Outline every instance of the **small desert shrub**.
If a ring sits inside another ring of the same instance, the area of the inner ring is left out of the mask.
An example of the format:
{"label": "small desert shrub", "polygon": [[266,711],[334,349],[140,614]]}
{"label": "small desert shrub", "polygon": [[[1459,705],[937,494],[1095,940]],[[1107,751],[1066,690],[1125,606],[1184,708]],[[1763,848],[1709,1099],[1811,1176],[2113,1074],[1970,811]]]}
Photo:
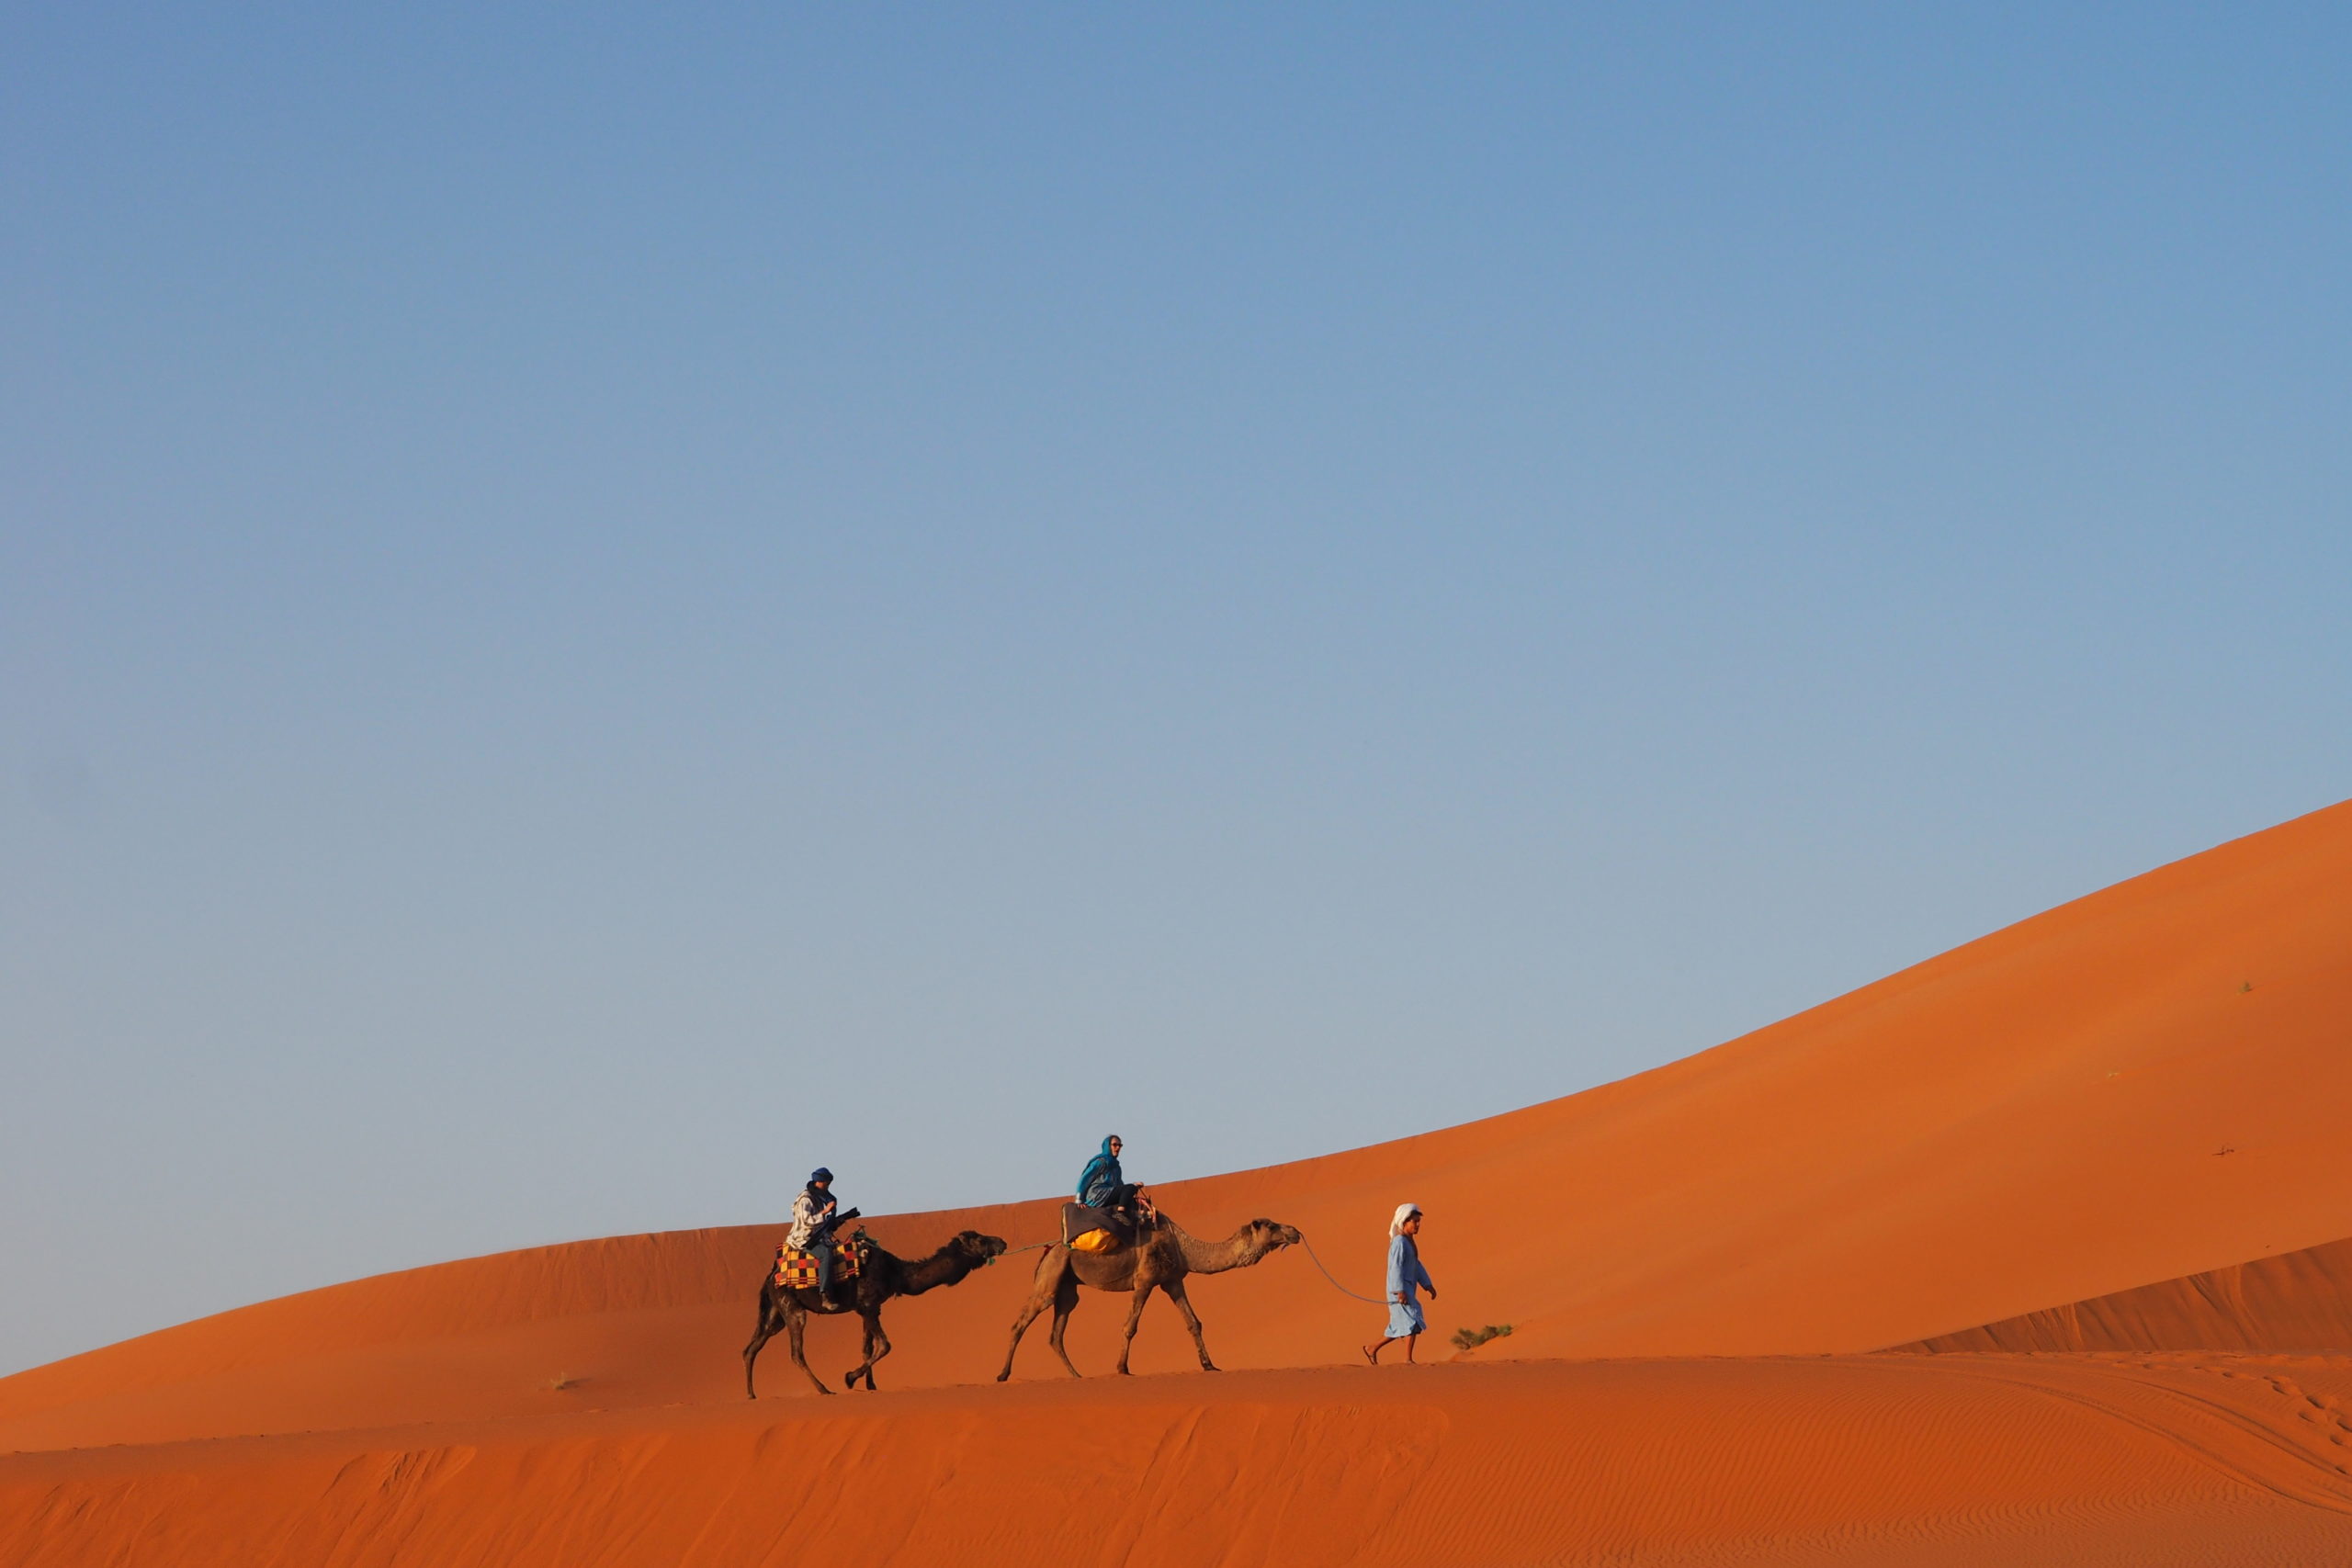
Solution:
{"label": "small desert shrub", "polygon": [[1465,1327],[1457,1329],[1453,1336],[1453,1342],[1461,1351],[1469,1351],[1493,1339],[1510,1336],[1513,1330],[1513,1325],[1489,1325],[1476,1329]]}

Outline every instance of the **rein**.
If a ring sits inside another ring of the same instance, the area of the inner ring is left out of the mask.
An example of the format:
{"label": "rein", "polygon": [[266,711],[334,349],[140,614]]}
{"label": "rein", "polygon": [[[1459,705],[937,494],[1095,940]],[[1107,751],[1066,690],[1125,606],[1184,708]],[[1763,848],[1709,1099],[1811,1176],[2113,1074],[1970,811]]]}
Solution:
{"label": "rein", "polygon": [[1354,1300],[1375,1305],[1389,1305],[1393,1303],[1358,1294],[1343,1287],[1323,1263],[1310,1243],[1302,1235],[1300,1244],[1306,1251],[1317,1269],[1336,1291]]}

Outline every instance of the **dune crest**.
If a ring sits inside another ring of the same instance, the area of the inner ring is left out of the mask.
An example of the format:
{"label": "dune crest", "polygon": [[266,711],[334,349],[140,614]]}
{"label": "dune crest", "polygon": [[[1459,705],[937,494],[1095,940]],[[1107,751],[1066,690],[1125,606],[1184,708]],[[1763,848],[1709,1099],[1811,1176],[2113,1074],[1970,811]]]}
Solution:
{"label": "dune crest", "polygon": [[2352,1239],[2348,1239],[2044,1309],[1994,1323],[1892,1348],[1905,1352],[2002,1351],[2007,1352],[2162,1351],[2200,1349],[2305,1352],[2352,1349]]}

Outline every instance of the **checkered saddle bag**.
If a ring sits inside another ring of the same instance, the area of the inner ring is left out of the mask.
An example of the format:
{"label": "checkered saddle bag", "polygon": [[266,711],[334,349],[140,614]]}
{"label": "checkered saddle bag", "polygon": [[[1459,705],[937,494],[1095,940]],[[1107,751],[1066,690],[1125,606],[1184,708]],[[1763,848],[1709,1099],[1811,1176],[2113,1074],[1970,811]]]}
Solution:
{"label": "checkered saddle bag", "polygon": [[[819,1267],[816,1254],[780,1243],[776,1248],[771,1281],[780,1288],[816,1288],[819,1283]],[[853,1242],[833,1244],[836,1259],[834,1276],[836,1287],[859,1276],[861,1248]]]}

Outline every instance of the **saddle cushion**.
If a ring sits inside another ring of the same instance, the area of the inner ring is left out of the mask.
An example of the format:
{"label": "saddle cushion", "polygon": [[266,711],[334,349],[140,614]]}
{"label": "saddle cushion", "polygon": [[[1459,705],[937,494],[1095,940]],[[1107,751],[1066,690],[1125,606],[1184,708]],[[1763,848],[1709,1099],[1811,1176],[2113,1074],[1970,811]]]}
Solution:
{"label": "saddle cushion", "polygon": [[[771,1280],[779,1287],[815,1289],[820,1281],[818,1258],[813,1252],[793,1247],[786,1244],[778,1244]],[[835,1284],[857,1278],[860,1271],[858,1255],[855,1247],[835,1244]]]}

